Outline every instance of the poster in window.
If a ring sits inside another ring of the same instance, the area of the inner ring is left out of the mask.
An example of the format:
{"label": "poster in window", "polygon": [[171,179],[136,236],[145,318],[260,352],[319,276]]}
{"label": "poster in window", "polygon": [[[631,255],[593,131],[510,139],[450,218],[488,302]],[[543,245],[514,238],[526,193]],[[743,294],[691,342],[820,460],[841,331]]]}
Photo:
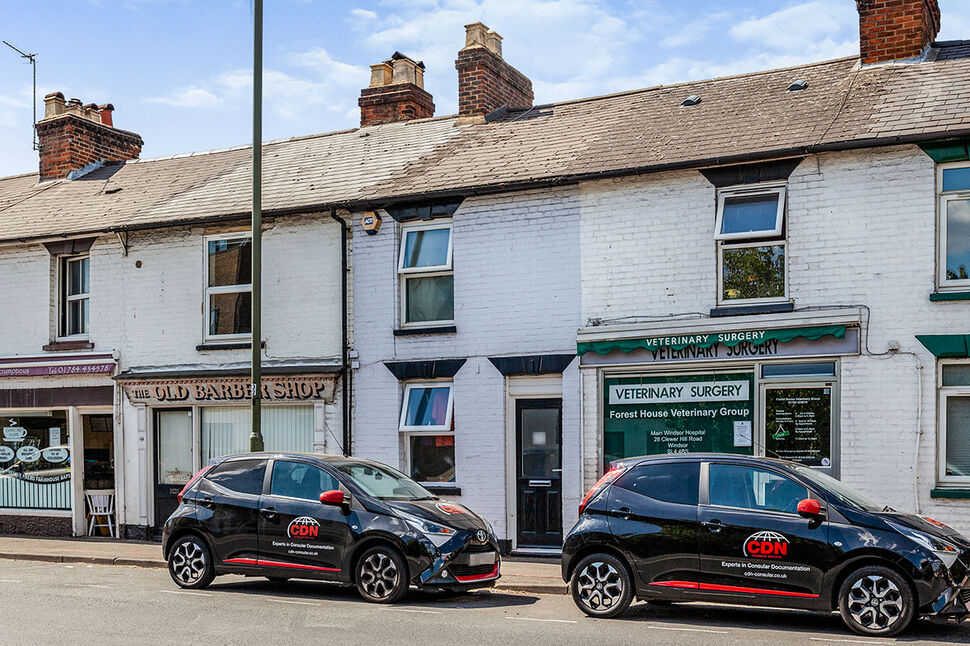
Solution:
{"label": "poster in window", "polygon": [[832,388],[828,386],[800,386],[798,387],[768,388],[765,392],[766,455],[789,460],[816,467],[831,467]]}

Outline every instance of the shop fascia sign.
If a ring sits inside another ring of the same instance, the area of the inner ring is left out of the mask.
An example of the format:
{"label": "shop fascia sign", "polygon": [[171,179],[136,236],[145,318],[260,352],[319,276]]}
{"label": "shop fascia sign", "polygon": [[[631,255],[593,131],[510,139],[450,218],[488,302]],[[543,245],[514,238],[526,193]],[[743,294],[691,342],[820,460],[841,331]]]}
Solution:
{"label": "shop fascia sign", "polygon": [[633,385],[629,384],[613,385],[609,386],[609,403],[613,405],[657,404],[697,402],[743,401],[749,400],[750,390],[748,381],[712,381],[708,382],[686,382],[674,384],[657,383]]}
{"label": "shop fascia sign", "polygon": [[740,345],[759,346],[771,343],[786,343],[802,338],[814,341],[826,336],[831,336],[841,340],[846,334],[846,326],[842,325],[823,326],[715,332],[599,341],[578,342],[577,353],[581,355],[591,352],[598,354],[606,354],[617,351],[630,352],[637,350],[647,350],[655,353],[663,349],[680,350],[692,347],[702,349],[712,348],[719,345],[733,348]]}
{"label": "shop fascia sign", "polygon": [[[133,403],[150,404],[179,403],[188,404],[197,403],[246,401],[250,400],[249,380],[245,377],[238,378],[176,379],[128,383],[123,387],[128,397]],[[286,402],[319,401],[332,402],[334,397],[334,378],[327,376],[284,376],[263,378],[261,395],[264,402]]]}
{"label": "shop fascia sign", "polygon": [[109,355],[106,359],[68,361],[58,362],[10,362],[0,361],[0,377],[26,377],[49,376],[94,375],[109,375],[115,373],[116,363]]}

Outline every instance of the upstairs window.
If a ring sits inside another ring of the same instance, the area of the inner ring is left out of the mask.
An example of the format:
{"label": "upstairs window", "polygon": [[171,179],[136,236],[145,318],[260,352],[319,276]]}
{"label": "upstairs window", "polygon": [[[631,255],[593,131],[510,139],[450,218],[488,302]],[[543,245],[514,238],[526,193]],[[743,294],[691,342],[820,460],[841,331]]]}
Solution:
{"label": "upstairs window", "polygon": [[252,279],[252,242],[249,233],[209,236],[205,238],[206,259],[205,268],[205,302],[206,340],[217,340],[248,339],[251,333]]}
{"label": "upstairs window", "polygon": [[741,303],[759,303],[783,301],[787,299],[787,266],[785,233],[786,189],[783,185],[770,185],[743,189],[722,190],[718,195],[715,232],[718,256],[718,304]]}
{"label": "upstairs window", "polygon": [[965,289],[970,286],[970,164],[944,164],[940,169],[940,219],[939,230],[940,234],[939,287],[956,287]]}
{"label": "upstairs window", "polygon": [[454,319],[454,275],[452,265],[452,228],[450,223],[403,227],[398,272],[401,282],[402,327],[445,325],[451,324]]}
{"label": "upstairs window", "polygon": [[88,334],[90,309],[89,305],[90,295],[90,259],[88,255],[79,255],[60,257],[59,264],[60,295],[59,300],[59,339],[85,338]]}

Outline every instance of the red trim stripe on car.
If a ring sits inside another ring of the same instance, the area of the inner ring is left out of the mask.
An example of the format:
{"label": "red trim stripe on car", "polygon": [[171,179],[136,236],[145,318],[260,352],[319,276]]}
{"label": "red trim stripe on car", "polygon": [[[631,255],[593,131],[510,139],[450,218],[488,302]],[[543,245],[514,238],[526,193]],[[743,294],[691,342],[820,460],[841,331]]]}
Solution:
{"label": "red trim stripe on car", "polygon": [[278,567],[331,572],[340,572],[340,568],[333,568],[317,566],[272,561],[242,558],[225,559],[223,563],[265,566],[268,567]]}
{"label": "red trim stripe on car", "polygon": [[805,598],[819,598],[817,594],[755,588],[703,583],[680,581],[665,581],[651,583],[650,586],[671,587],[685,589],[695,589],[704,591],[721,592],[731,592],[751,594],[759,594]]}
{"label": "red trim stripe on car", "polygon": [[469,582],[485,580],[499,577],[499,563],[497,560],[493,568],[489,573],[477,575],[458,576],[454,577],[460,582]]}

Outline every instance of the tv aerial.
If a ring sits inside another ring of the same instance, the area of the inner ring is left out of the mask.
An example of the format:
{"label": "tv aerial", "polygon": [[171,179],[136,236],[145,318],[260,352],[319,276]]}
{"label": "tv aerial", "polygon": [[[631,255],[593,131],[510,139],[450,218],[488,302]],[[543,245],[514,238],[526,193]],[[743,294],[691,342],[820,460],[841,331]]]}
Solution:
{"label": "tv aerial", "polygon": [[28,60],[32,66],[33,78],[33,116],[32,139],[32,144],[34,151],[39,149],[36,132],[37,114],[37,86],[36,63],[36,54],[30,54],[26,53],[5,40],[1,42],[18,53],[23,58]]}

